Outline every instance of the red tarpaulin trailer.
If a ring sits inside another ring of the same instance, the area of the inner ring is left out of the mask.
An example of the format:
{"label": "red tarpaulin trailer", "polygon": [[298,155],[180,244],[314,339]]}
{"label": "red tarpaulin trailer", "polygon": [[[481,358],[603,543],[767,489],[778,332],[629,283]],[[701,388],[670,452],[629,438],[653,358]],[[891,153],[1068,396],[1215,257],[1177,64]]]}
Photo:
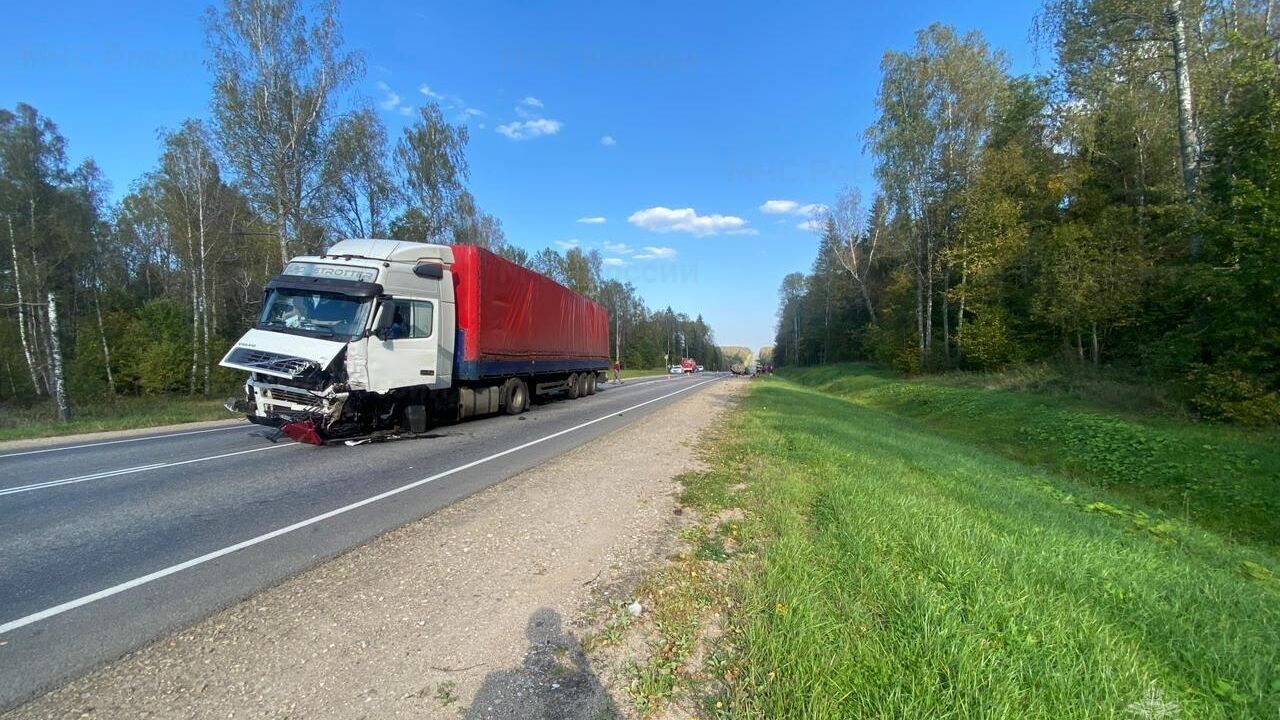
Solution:
{"label": "red tarpaulin trailer", "polygon": [[480,247],[460,245],[453,247],[454,262],[451,269],[454,279],[458,338],[456,372],[464,378],[477,378],[526,370],[533,373],[572,370],[605,370],[609,361],[608,313],[605,308],[542,275],[522,267]]}

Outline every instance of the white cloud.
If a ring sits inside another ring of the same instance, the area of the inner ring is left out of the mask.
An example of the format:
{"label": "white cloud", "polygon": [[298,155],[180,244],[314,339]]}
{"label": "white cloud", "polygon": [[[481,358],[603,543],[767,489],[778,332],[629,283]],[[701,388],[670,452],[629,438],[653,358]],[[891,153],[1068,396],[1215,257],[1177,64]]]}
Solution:
{"label": "white cloud", "polygon": [[659,246],[644,246],[643,251],[633,256],[636,260],[642,260],[674,259],[678,253],[674,248]]}
{"label": "white cloud", "polygon": [[385,82],[379,81],[377,84],[378,89],[384,93],[384,99],[379,102],[379,106],[383,109],[388,111],[393,110],[401,106],[401,97],[390,88]]}
{"label": "white cloud", "polygon": [[602,244],[606,251],[621,254],[629,254],[632,252],[632,248],[628,245],[624,243],[617,243],[606,241]]}
{"label": "white cloud", "polygon": [[709,215],[700,215],[692,208],[674,209],[659,206],[634,212],[628,219],[633,225],[656,232],[685,232],[700,236],[722,233],[739,234],[755,234],[755,230],[747,227],[747,221],[737,216],[713,214]]}
{"label": "white cloud", "polygon": [[617,143],[616,139],[610,135],[604,135],[600,140],[601,145],[608,147],[615,146]]}
{"label": "white cloud", "polygon": [[783,200],[769,200],[759,206],[760,211],[767,214],[787,214],[811,217],[827,212],[827,206],[817,203],[801,204],[795,200]]}
{"label": "white cloud", "polygon": [[605,257],[602,261],[602,265],[614,267],[623,266],[628,264],[625,259],[614,257]]}
{"label": "white cloud", "polygon": [[487,114],[485,112],[477,108],[467,107],[464,111],[466,115],[473,116],[483,116]]}
{"label": "white cloud", "polygon": [[522,140],[557,134],[564,125],[559,121],[543,118],[533,119],[513,122],[497,126],[496,130],[501,134],[513,140]]}
{"label": "white cloud", "polygon": [[604,224],[607,220],[607,218],[602,216],[588,216],[576,219],[578,223],[587,224]]}
{"label": "white cloud", "polygon": [[532,96],[527,96],[520,101],[520,104],[528,107],[537,108],[544,108],[544,103],[539,99]]}
{"label": "white cloud", "polygon": [[554,241],[556,245],[565,250],[568,250],[580,246],[580,241],[575,238],[571,239]]}
{"label": "white cloud", "polygon": [[799,229],[814,232],[819,232],[823,231],[825,224],[821,219],[809,219],[795,225]]}
{"label": "white cloud", "polygon": [[792,212],[800,205],[796,201],[788,200],[769,200],[760,206],[760,210],[767,214],[783,214]]}
{"label": "white cloud", "polygon": [[434,100],[443,100],[444,96],[432,90],[430,86],[426,84],[421,84],[417,90],[423,95]]}
{"label": "white cloud", "polygon": [[403,105],[398,108],[399,113],[403,116],[407,117],[411,115],[414,109],[413,106]]}

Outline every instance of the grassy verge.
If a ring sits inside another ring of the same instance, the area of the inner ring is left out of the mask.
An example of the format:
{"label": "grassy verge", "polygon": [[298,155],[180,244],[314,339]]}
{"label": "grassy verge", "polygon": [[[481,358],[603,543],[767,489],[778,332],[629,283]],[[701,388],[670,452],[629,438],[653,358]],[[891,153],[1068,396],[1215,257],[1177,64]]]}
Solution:
{"label": "grassy verge", "polygon": [[[626,379],[667,374],[667,368],[656,368],[652,369],[625,369],[621,371],[621,378]],[[612,371],[609,371],[608,375],[611,380],[612,377]]]}
{"label": "grassy verge", "polygon": [[[712,470],[687,479],[684,501],[707,517],[739,505],[751,511],[733,530],[741,538],[715,680],[720,699],[703,710],[722,717],[891,718],[1095,718],[1099,717],[1274,718],[1280,713],[1280,565],[1254,527],[1230,540],[1196,522],[1219,502],[1204,503],[1189,521],[1129,498],[1124,477],[1106,473],[1107,464],[1151,457],[1141,439],[1166,438],[1161,455],[1196,468],[1219,467],[1178,445],[1207,438],[1260,474],[1275,466],[1257,438],[1223,429],[1142,423],[1052,399],[900,380],[848,366],[793,376],[795,380],[757,379],[729,433],[712,442]],[[1079,460],[1081,436],[1111,450]]]}
{"label": "grassy verge", "polygon": [[[906,420],[910,427],[924,430],[1089,484],[1123,500],[1149,505],[1169,515],[1210,528],[1227,537],[1267,546],[1280,553],[1280,432],[1251,430],[1189,421],[1176,415],[1106,409],[1076,393],[1055,389],[1022,391],[1019,378],[990,375],[955,375],[907,381],[882,371],[851,365],[789,371],[784,375],[791,381]],[[1139,394],[1116,387],[1113,396]]]}
{"label": "grassy verge", "polygon": [[220,400],[198,399],[183,397],[149,397],[145,398],[117,398],[110,401],[86,402],[73,408],[73,419],[67,423],[58,422],[53,404],[48,402],[27,407],[7,406],[0,408],[0,441],[48,437],[91,432],[131,429],[208,420],[232,419]]}

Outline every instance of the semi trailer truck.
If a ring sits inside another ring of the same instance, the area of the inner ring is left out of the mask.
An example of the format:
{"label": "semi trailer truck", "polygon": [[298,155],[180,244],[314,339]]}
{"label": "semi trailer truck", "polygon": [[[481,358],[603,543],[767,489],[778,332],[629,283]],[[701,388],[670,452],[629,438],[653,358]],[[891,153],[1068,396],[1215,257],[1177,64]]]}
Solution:
{"label": "semi trailer truck", "polygon": [[229,409],[244,414],[251,422],[277,427],[294,440],[316,444],[355,438],[423,434],[434,423],[502,412],[519,415],[537,398],[559,395],[572,399],[594,394],[609,364],[608,313],[603,307],[549,279],[482,248],[354,238],[337,243],[323,255],[296,257],[267,285],[257,323],[227,352],[220,365],[248,372],[243,397],[228,401]]}

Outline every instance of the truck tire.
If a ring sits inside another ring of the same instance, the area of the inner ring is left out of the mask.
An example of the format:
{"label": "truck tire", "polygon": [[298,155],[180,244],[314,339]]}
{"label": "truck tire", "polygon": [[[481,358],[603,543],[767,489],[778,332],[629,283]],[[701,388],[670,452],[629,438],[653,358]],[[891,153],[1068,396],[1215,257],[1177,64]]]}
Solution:
{"label": "truck tire", "polygon": [[512,379],[507,382],[505,393],[504,412],[509,415],[516,415],[525,411],[529,404],[528,388],[522,380],[516,379]]}
{"label": "truck tire", "polygon": [[596,394],[597,384],[597,377],[596,373],[589,373],[587,376],[587,395],[592,395]]}
{"label": "truck tire", "polygon": [[576,373],[570,375],[568,379],[567,396],[570,399],[577,399],[581,393],[581,386],[579,377]]}
{"label": "truck tire", "polygon": [[589,394],[588,389],[588,379],[589,373],[583,373],[578,376],[579,392],[579,397],[585,397]]}

